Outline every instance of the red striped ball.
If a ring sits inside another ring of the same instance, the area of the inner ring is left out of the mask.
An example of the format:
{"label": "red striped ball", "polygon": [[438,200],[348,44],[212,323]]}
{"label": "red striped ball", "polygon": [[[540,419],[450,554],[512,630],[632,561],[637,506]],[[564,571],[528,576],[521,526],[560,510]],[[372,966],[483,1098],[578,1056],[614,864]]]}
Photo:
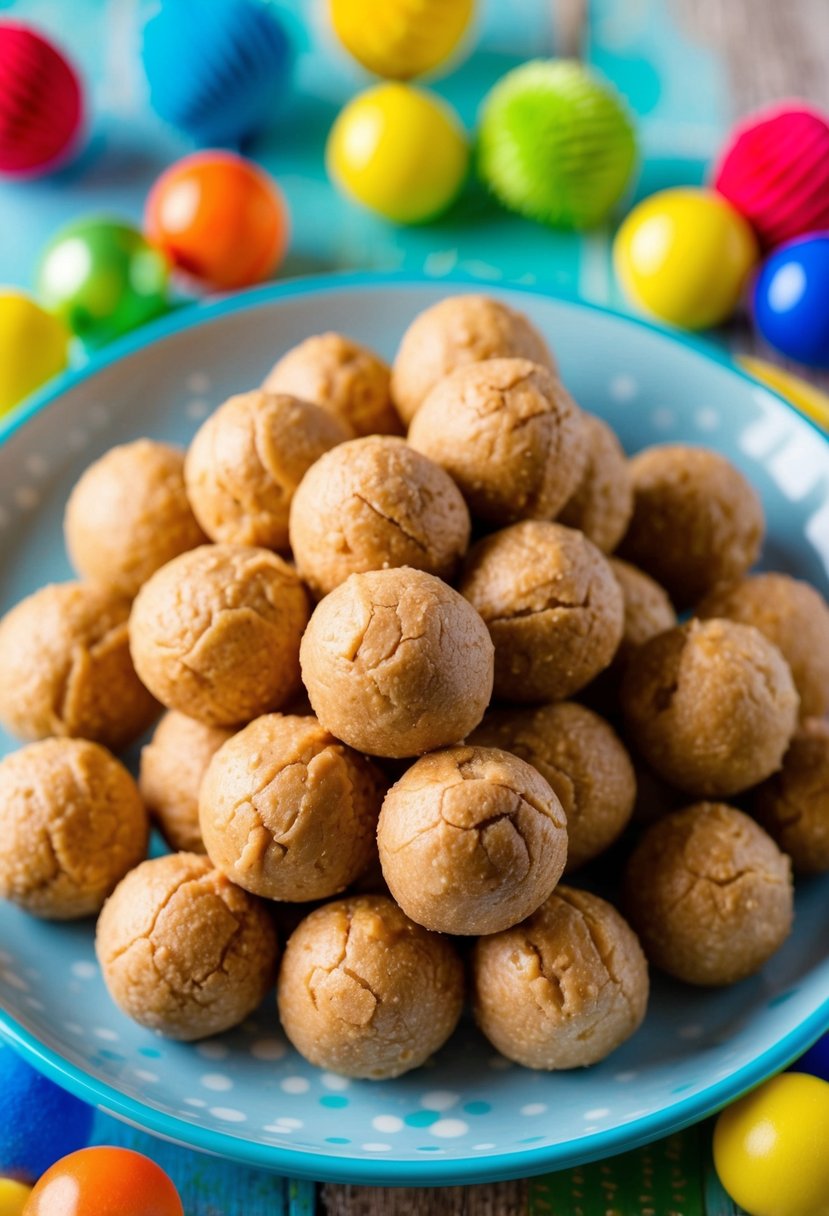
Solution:
{"label": "red striped ball", "polygon": [[0,22],[0,173],[8,175],[33,175],[45,172],[64,159],[72,147],[81,125],[83,116],[83,99],[81,86],[77,73],[60,51],[34,28],[15,22]]}

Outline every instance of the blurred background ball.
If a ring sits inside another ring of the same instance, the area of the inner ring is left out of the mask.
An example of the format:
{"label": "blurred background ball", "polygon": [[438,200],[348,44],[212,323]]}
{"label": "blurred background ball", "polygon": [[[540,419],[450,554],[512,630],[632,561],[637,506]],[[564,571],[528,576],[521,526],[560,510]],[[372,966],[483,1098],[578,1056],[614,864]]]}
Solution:
{"label": "blurred background ball", "polygon": [[61,1157],[87,1145],[91,1134],[93,1118],[93,1109],[65,1091],[34,1070],[10,1047],[0,1045],[0,1173],[19,1181],[34,1182]]}
{"label": "blurred background ball", "polygon": [[206,151],[183,158],[167,169],[155,183],[148,198],[145,215],[145,229],[149,238],[180,271],[204,284],[224,291],[244,287],[267,279],[281,262],[288,244],[289,220],[283,196],[267,173],[248,160],[229,152]]}
{"label": "blurred background ball", "polygon": [[636,139],[632,119],[616,91],[574,60],[537,60],[525,64],[507,73],[486,96],[481,109],[478,136],[478,167],[481,177],[498,199],[508,208],[534,220],[565,229],[585,229],[601,223],[622,196],[630,180],[636,161]]}
{"label": "blurred background ball", "polygon": [[455,112],[439,98],[423,90],[399,83],[384,83],[362,92],[344,107],[332,127],[326,149],[327,166],[332,179],[348,196],[388,219],[401,224],[422,223],[444,212],[456,198],[466,177],[469,153],[466,135]]}
{"label": "blurred background ball", "polygon": [[147,1156],[127,1149],[101,1146],[83,1149],[56,1162],[34,1187],[26,1211],[26,1216],[184,1216],[183,1208],[176,1189],[168,1175]]}
{"label": "blurred background ball", "polygon": [[352,56],[370,71],[380,76],[407,80],[435,68],[449,57],[460,42],[472,19],[475,5],[474,0],[330,0],[332,24],[339,39]]}
{"label": "blurred background ball", "polygon": [[0,1177],[0,1216],[23,1216],[24,1209],[31,1193],[31,1187],[17,1181]]}
{"label": "blurred background ball", "polygon": [[[40,307],[36,302],[21,292],[14,289],[0,290],[0,415],[8,411],[68,365],[70,335],[63,323]],[[0,1157],[0,1173],[4,1166]]]}
{"label": "blurred background ball", "polygon": [[810,1074],[829,1082],[829,1034],[826,1034],[813,1045],[793,1066],[794,1070]]}
{"label": "blurred background ball", "polygon": [[789,358],[812,367],[829,368],[829,232],[787,242],[770,255],[761,268],[753,292],[753,310],[756,323],[763,337],[769,344]]}
{"label": "blurred background ball", "polygon": [[0,26],[0,173],[7,175],[38,175],[55,168],[69,156],[76,146],[83,121],[83,98],[80,80],[74,68],[54,44],[32,27],[15,22],[1,21]]}
{"label": "blurred background ball", "polygon": [[613,246],[614,265],[622,287],[631,302],[650,313],[674,325],[690,329],[702,329],[725,321],[736,308],[748,277],[758,257],[757,242],[749,225],[729,203],[712,190],[693,188],[675,188],[656,193],[636,205],[621,224]]}

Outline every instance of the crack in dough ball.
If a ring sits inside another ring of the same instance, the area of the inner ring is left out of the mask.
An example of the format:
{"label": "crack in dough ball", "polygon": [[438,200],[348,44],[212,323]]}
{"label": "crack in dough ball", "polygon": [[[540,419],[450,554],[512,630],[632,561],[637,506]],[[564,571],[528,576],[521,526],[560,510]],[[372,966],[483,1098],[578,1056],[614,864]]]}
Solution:
{"label": "crack in dough ball", "polygon": [[527,1068],[555,1070],[587,1066],[604,1059],[635,1032],[644,1020],[649,992],[648,967],[637,937],[622,916],[607,902],[588,892],[560,886],[530,918],[507,931],[480,939],[475,948],[473,966],[475,1017],[482,1032],[503,1055]]}
{"label": "crack in dough ball", "polygon": [[129,623],[130,644],[136,669],[144,682],[167,708],[176,709],[209,725],[234,726],[282,706],[299,690],[299,643],[308,618],[308,597],[295,571],[278,556],[260,548],[211,544],[186,553],[161,569],[145,584],[134,603]]}
{"label": "crack in dough ball", "polygon": [[278,1010],[285,1033],[298,1051],[314,1065],[349,1077],[375,1079],[393,1078],[420,1066],[445,1043],[456,1027],[463,1005],[463,965],[449,941],[412,922],[390,899],[375,894],[336,901],[314,911],[301,922],[287,943],[278,980]]}
{"label": "crack in dough ball", "polygon": [[587,439],[587,451],[586,464],[579,484],[558,515],[559,523],[582,531],[604,554],[612,553],[625,534],[633,512],[633,486],[627,458],[619,440],[613,430],[602,419],[584,413],[582,417]]}
{"label": "crack in dough ball", "polygon": [[160,720],[151,740],[141,751],[139,785],[142,798],[171,849],[204,854],[205,850],[199,826],[198,795],[204,774],[217,749],[231,737],[232,732],[226,728],[212,727],[175,711],[168,711]]}
{"label": "crack in dough ball", "polygon": [[183,852],[146,861],[123,879],[105,905],[97,924],[96,951],[109,994],[122,1011],[141,1025],[173,1039],[190,1041],[218,1034],[238,1024],[258,1006],[275,979],[277,952],[276,931],[265,908],[252,896],[232,884],[206,857]]}
{"label": "crack in dough ball", "polygon": [[625,875],[625,906],[650,961],[665,972],[688,983],[705,986],[720,986],[734,983],[758,971],[787,938],[793,920],[793,895],[789,861],[762,828],[740,811],[721,803],[700,803],[670,814],[649,828],[631,856]]}
{"label": "crack in dough ball", "polygon": [[97,913],[114,887],[146,854],[149,832],[147,815],[134,781],[125,768],[100,745],[81,739],[47,739],[10,754],[0,761],[0,894],[36,916],[57,920],[75,919]]}
{"label": "crack in dough ball", "polygon": [[791,857],[795,870],[804,873],[818,873],[829,871],[829,723],[819,719],[807,719],[795,735],[783,760],[782,768],[754,791],[752,807],[755,816],[784,852]]}

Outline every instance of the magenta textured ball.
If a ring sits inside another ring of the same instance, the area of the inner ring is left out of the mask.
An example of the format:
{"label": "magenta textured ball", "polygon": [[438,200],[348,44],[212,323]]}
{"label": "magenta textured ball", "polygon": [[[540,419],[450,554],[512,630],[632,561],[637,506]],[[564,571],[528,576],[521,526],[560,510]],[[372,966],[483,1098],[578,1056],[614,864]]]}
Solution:
{"label": "magenta textured ball", "polygon": [[64,55],[36,29],[18,22],[2,21],[0,25],[0,175],[17,176],[42,174],[58,166],[74,148],[83,121],[83,95],[79,77]]}

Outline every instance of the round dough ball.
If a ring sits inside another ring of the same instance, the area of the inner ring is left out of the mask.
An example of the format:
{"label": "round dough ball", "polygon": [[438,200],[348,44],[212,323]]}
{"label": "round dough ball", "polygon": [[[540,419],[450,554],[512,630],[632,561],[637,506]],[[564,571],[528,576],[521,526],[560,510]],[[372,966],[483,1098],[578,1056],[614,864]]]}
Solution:
{"label": "round dough ball", "polygon": [[345,1076],[373,1079],[393,1078],[420,1066],[445,1043],[457,1025],[463,1005],[463,967],[450,942],[410,921],[390,899],[377,895],[364,895],[329,903],[308,915],[291,935],[285,950],[277,987],[279,1015],[286,1034],[296,1049],[314,1065]]}
{"label": "round dough ball", "polygon": [[178,555],[203,543],[206,539],[191,509],[184,484],[184,453],[178,448],[144,438],[112,449],[87,469],[70,494],[64,517],[65,538],[71,563],[81,577],[131,598],[155,571]]}
{"label": "round dough ball", "polygon": [[85,737],[118,751],[142,733],[156,717],[160,707],[138,678],[130,654],[128,633],[129,601],[102,587],[78,583],[48,585],[20,602],[0,622],[0,720],[9,731],[28,741],[53,736]]}
{"label": "round dough ball", "polygon": [[291,508],[290,541],[300,575],[318,598],[331,591],[353,573],[404,566],[422,569],[449,580],[469,545],[470,521],[464,499],[448,473],[396,437],[372,436],[344,443],[321,458],[303,477]]}
{"label": "round dough ball", "polygon": [[478,293],[448,297],[418,314],[405,333],[394,361],[391,382],[391,393],[400,416],[409,425],[433,386],[460,366],[497,358],[523,358],[556,372],[555,360],[545,341],[526,316],[495,299]]}
{"label": "round dough ball", "polygon": [[591,710],[573,702],[560,702],[522,710],[506,709],[491,710],[470,737],[470,744],[504,749],[532,765],[551,786],[565,812],[568,842],[566,872],[571,872],[605,851],[619,836],[631,818],[637,789],[633,764],[623,744],[609,723]]}
{"label": "round dough ball", "polygon": [[632,657],[620,688],[622,708],[632,739],[648,763],[668,782],[689,793],[702,796],[724,796],[738,793],[763,780],[778,768],[797,724],[798,698],[790,672],[779,651],[756,629],[729,621],[712,619],[704,622],[693,620],[650,639]]}
{"label": "round dough ball", "polygon": [[353,574],[316,607],[302,641],[300,656],[303,679],[314,711],[325,728],[356,750],[381,757],[398,758],[413,756],[459,741],[480,722],[492,694],[493,645],[479,614],[455,591],[433,575],[407,568]]}
{"label": "round dough ball", "polygon": [[785,853],[791,857],[795,870],[805,873],[829,872],[829,722],[809,718],[795,735],[784,758],[782,768],[754,792],[752,809],[755,815]]}
{"label": "round dough ball", "polygon": [[390,396],[390,369],[375,353],[341,334],[331,332],[310,337],[286,353],[276,364],[262,385],[267,392],[289,393],[317,404],[342,422],[352,435],[389,434],[400,435],[403,428]]}
{"label": "round dough ball", "polygon": [[140,677],[164,705],[211,725],[234,726],[281,706],[299,689],[299,643],[308,618],[308,597],[295,571],[277,555],[263,549],[230,545],[200,546],[167,564],[146,583],[133,604],[129,627],[131,652]]}
{"label": "round dough ball", "polygon": [[635,933],[608,902],[588,892],[560,886],[528,920],[504,932],[480,939],[475,948],[473,966],[475,1017],[482,1032],[503,1055],[527,1068],[555,1070],[587,1066],[605,1058],[636,1031],[644,1019],[649,993],[648,966]]}
{"label": "round dough ball", "polygon": [[527,917],[551,894],[563,871],[567,855],[566,819],[562,806],[549,784],[531,765],[506,751],[485,747],[457,747],[429,754],[417,761],[389,791],[383,803],[377,834],[382,873],[395,900],[412,919],[432,930],[458,935],[474,935],[498,932]]}
{"label": "round dough ball", "polygon": [[728,618],[757,628],[780,650],[790,667],[800,698],[801,718],[820,717],[829,712],[829,606],[817,590],[809,584],[780,573],[761,573],[714,590],[699,606],[697,613],[700,617]]}
{"label": "round dough ball", "polygon": [[793,894],[789,861],[763,829],[744,813],[721,803],[700,803],[667,815],[648,829],[630,858],[625,876],[625,906],[651,963],[686,983],[707,986],[729,985],[758,971],[785,940],[793,925]]}
{"label": "round dough ball", "polygon": [[587,440],[582,415],[555,375],[540,365],[521,359],[499,359],[462,366],[434,387],[414,418],[408,436],[411,446],[443,467],[459,486],[473,516],[493,524],[507,524],[524,518],[549,519],[567,502],[579,483],[587,456]]}
{"label": "round dough ball", "polygon": [[204,857],[189,853],[177,853],[146,861],[123,879],[103,908],[97,924],[96,952],[110,996],[123,1012],[143,1026],[174,1039],[190,1041],[220,1033],[242,1022],[261,1002],[274,980],[277,952],[276,931],[265,908],[248,893],[235,886]]}
{"label": "round dough ball", "polygon": [[258,718],[233,737],[214,755],[202,783],[199,801],[201,831],[209,857],[231,880],[252,893],[276,900],[299,902],[326,898],[342,891],[367,868],[374,852],[376,826],[382,797],[382,776],[372,764],[330,735],[314,717],[273,714]]}
{"label": "round dough ball", "polygon": [[614,431],[603,420],[585,413],[582,419],[587,438],[587,458],[581,479],[575,491],[558,514],[559,522],[583,532],[604,553],[612,553],[625,534],[633,512],[633,487],[627,457]]}
{"label": "round dough ball", "polygon": [[69,920],[97,913],[119,880],[145,857],[149,832],[147,815],[134,781],[125,768],[100,745],[81,739],[46,739],[7,755],[0,763],[0,897],[10,900],[30,913],[47,919]]}
{"label": "round dough ball", "polygon": [[648,448],[632,458],[629,466],[633,481],[634,509],[629,527],[620,547],[620,555],[643,569],[662,584],[679,610],[698,603],[716,584],[742,576],[759,555],[765,527],[760,498],[747,480],[724,456],[710,450],[681,445],[667,445]]}
{"label": "round dough ball", "polygon": [[495,646],[495,695],[511,701],[526,702],[564,699],[586,685],[613,660],[623,629],[623,596],[605,558],[583,534],[552,522],[526,521],[484,538],[470,550],[460,585],[461,592],[479,612],[488,627]]}
{"label": "round dough ball", "polygon": [[205,771],[214,754],[231,736],[232,732],[223,728],[210,726],[175,711],[168,711],[160,720],[151,740],[141,751],[139,789],[146,806],[171,849],[199,853],[205,852],[199,825],[198,794]]}
{"label": "round dough ball", "polygon": [[349,432],[335,417],[310,402],[288,395],[255,391],[231,397],[199,428],[186,457],[185,472],[187,491],[195,514],[211,541],[285,550],[288,546],[288,523],[292,497],[305,472],[324,453],[349,437]]}
{"label": "round dough ball", "polygon": [[622,637],[614,662],[624,667],[633,653],[643,644],[658,634],[675,627],[677,623],[676,613],[666,592],[654,579],[629,563],[616,558],[610,558],[611,569],[622,592],[624,608],[624,621]]}

